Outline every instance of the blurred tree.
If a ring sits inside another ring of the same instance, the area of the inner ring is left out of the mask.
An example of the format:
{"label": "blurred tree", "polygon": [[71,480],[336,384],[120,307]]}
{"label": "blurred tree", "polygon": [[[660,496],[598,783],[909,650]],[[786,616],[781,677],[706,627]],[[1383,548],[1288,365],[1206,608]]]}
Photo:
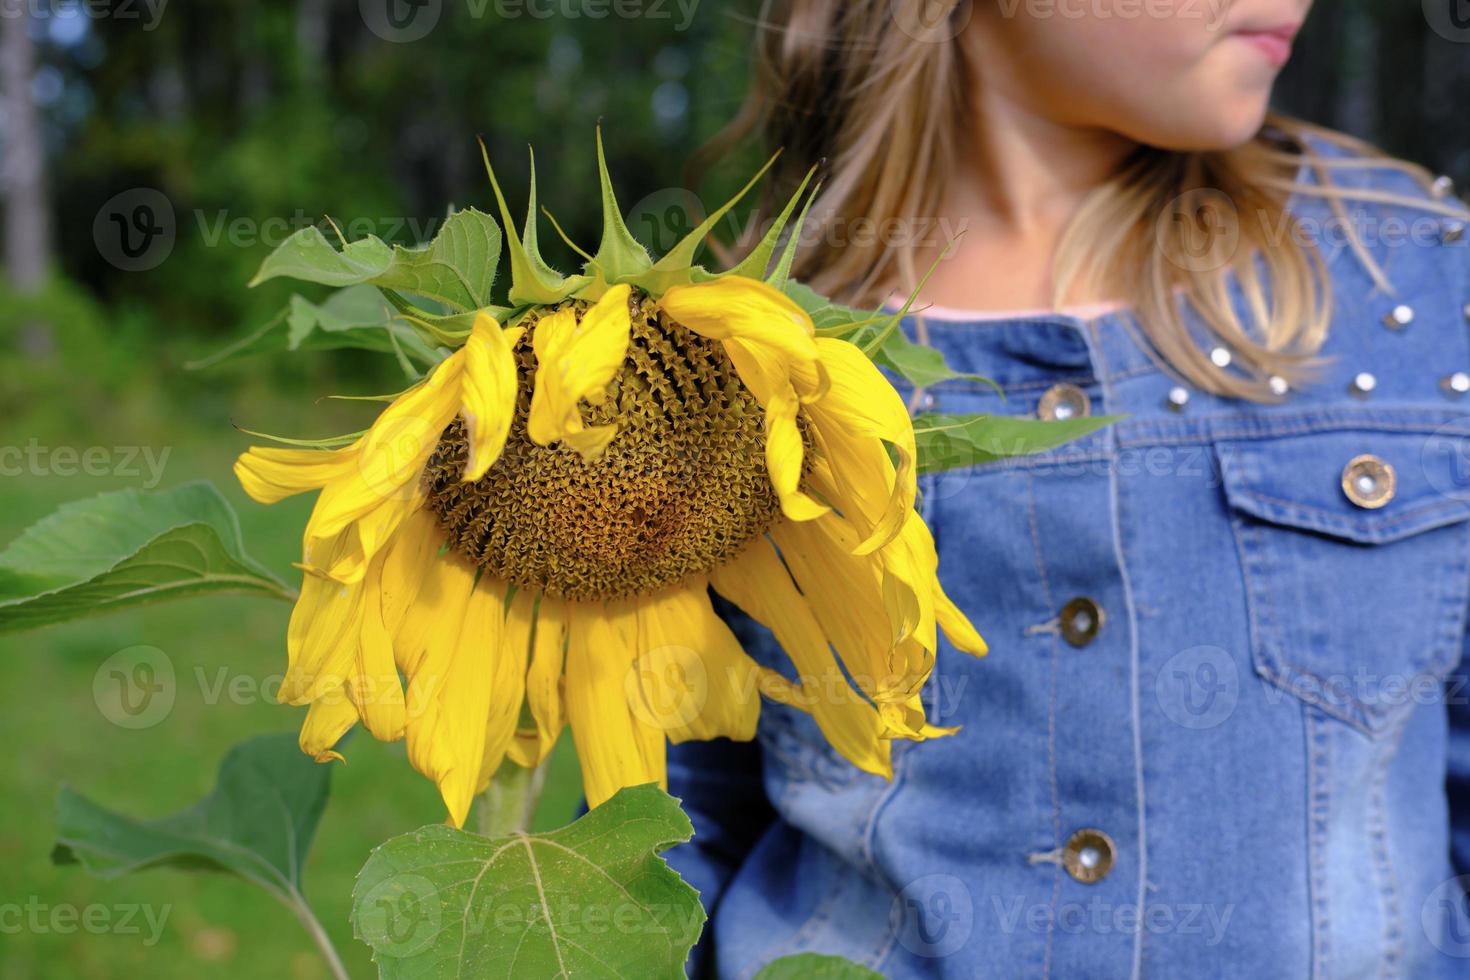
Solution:
{"label": "blurred tree", "polygon": [[31,32],[33,21],[22,4],[0,17],[0,117],[4,122],[0,175],[4,190],[5,210],[4,233],[4,262],[12,287],[25,294],[39,289],[47,273],[51,258],[49,202],[45,182],[45,157],[38,114],[32,92],[36,61]]}

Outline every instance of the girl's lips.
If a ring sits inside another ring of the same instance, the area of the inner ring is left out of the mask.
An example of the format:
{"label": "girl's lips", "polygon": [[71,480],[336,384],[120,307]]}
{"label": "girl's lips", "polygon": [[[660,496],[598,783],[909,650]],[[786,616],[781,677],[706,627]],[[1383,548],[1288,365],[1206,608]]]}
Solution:
{"label": "girl's lips", "polygon": [[1260,52],[1273,67],[1282,67],[1291,56],[1292,42],[1298,28],[1293,26],[1270,30],[1258,30],[1238,31],[1235,36],[1253,46]]}

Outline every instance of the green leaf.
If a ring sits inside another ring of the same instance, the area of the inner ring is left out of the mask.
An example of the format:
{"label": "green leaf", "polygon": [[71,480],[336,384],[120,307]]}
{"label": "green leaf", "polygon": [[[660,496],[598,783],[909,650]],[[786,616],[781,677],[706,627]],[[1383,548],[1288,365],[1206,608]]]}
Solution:
{"label": "green leaf", "polygon": [[355,285],[332,294],[320,305],[298,296],[291,297],[288,307],[261,328],[210,356],[186,365],[187,369],[198,370],[244,357],[271,353],[350,348],[393,354],[400,352],[425,365],[433,364],[438,358],[415,329],[401,319],[380,290],[370,285]]}
{"label": "green leaf", "polygon": [[1086,417],[1059,421],[1046,421],[997,415],[924,413],[915,417],[914,424],[919,459],[918,470],[922,473],[940,472],[1048,450],[1088,435],[1118,420],[1117,416]]}
{"label": "green leaf", "polygon": [[295,734],[277,734],[252,738],[234,747],[222,762],[214,790],[201,801],[173,815],[153,820],[142,820],[112,811],[64,786],[57,802],[57,841],[52,860],[58,864],[80,863],[91,874],[108,880],[151,867],[228,872],[256,884],[288,904],[302,892],[301,872],[329,792],[331,766],[318,764],[300,751]]}
{"label": "green leaf", "polygon": [[300,751],[295,734],[280,734],[255,737],[234,747],[221,763],[214,790],[200,802],[173,815],[144,821],[103,807],[65,787],[57,801],[57,841],[51,856],[55,865],[81,864],[90,874],[111,880],[142,869],[161,868],[229,873],[257,885],[289,907],[317,945],[334,977],[347,978],[344,966],[303,894],[302,871],[329,793],[331,767],[317,763]]}
{"label": "green leaf", "polygon": [[251,286],[282,276],[339,287],[365,283],[415,293],[441,302],[458,311],[471,311],[489,305],[502,243],[500,228],[490,216],[470,208],[450,215],[431,244],[417,248],[389,246],[373,235],[346,245],[338,252],[316,227],[306,228],[287,239],[263,263]]}
{"label": "green leaf", "polygon": [[353,918],[357,935],[372,947],[384,980],[436,980],[452,978],[591,977],[683,978],[684,964],[705,920],[697,895],[657,854],[692,837],[692,827],[675,800],[651,784],[625,789],[572,824],[551,833],[490,838],[435,825],[389,840],[372,853],[355,886]]}
{"label": "green leaf", "polygon": [[841,957],[811,953],[805,953],[780,958],[763,967],[755,976],[754,980],[883,980],[882,975]]}
{"label": "green leaf", "polygon": [[230,592],[293,598],[289,590],[245,553],[235,512],[211,484],[198,482],[159,492],[123,490],[65,504],[21,534],[0,555],[0,632],[29,629],[171,598]]}

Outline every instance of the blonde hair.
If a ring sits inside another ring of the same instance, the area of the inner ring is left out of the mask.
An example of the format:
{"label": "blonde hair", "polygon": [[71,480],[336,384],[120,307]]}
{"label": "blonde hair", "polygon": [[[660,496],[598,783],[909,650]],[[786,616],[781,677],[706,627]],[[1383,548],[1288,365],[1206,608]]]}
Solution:
{"label": "blonde hair", "polygon": [[[1254,140],[1230,150],[1186,153],[1139,146],[1116,174],[1089,194],[1063,235],[1053,262],[1054,305],[1061,309],[1073,295],[1117,297],[1130,305],[1152,353],[1166,368],[1204,391],[1262,401],[1278,400],[1273,378],[1292,383],[1310,378],[1331,319],[1331,293],[1323,258],[1285,205],[1293,192],[1325,199],[1347,232],[1348,244],[1383,291],[1393,291],[1347,215],[1346,201],[1401,205],[1463,219],[1460,202],[1337,185],[1331,174],[1349,168],[1381,168],[1407,174],[1429,192],[1432,175],[1351,138],[1274,114]],[[797,254],[794,275],[820,291],[851,303],[868,303],[917,286],[916,243],[831,234],[834,225],[862,216],[869,228],[915,227],[942,207],[942,190],[964,158],[963,136],[969,125],[965,52],[957,32],[904,31],[895,24],[934,23],[935,0],[765,0],[761,11],[750,92],[738,116],[693,158],[690,171],[698,173],[753,133],[763,132],[771,149],[781,149],[764,212],[791,191],[812,166],[820,164],[821,189]],[[1217,366],[1185,326],[1182,299],[1233,357],[1229,368]],[[1342,157],[1312,153],[1312,138],[1347,150]],[[1245,322],[1231,300],[1230,282],[1239,286],[1250,316]],[[1299,181],[1302,166],[1312,170],[1313,184]],[[965,0],[947,0],[950,14]]]}

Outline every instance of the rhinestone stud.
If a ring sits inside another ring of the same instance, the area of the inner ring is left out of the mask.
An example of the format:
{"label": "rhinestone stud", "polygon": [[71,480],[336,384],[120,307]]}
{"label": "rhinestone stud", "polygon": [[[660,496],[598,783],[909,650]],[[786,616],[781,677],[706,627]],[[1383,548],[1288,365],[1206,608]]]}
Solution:
{"label": "rhinestone stud", "polygon": [[1402,330],[1411,324],[1415,318],[1415,313],[1412,307],[1405,304],[1399,304],[1383,317],[1383,324],[1391,330]]}

